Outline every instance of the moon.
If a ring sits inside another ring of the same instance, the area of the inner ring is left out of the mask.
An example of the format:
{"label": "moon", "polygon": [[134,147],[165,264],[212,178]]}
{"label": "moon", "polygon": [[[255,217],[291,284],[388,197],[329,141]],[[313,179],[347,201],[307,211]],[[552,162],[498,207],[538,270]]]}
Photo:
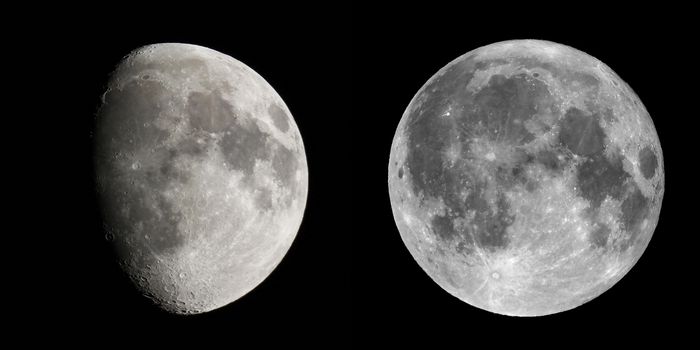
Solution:
{"label": "moon", "polygon": [[120,62],[110,79],[97,114],[94,143],[94,160],[97,191],[106,238],[114,246],[120,265],[141,292],[164,310],[179,314],[203,313],[226,305],[242,297],[263,281],[281,261],[290,247],[300,226],[307,198],[308,173],[304,147],[298,128],[288,108],[272,87],[251,68],[229,56],[201,46],[175,43],[164,43],[142,47],[132,52]]}
{"label": "moon", "polygon": [[499,42],[469,52],[446,65],[427,81],[410,102],[396,130],[390,154],[388,185],[394,218],[404,243],[420,267],[443,289],[468,304],[494,313],[516,316],[541,316],[573,309],[601,295],[625,275],[645,251],[658,221],[664,190],[663,154],[653,122],[638,96],[609,67],[593,57],[568,46],[536,39]]}

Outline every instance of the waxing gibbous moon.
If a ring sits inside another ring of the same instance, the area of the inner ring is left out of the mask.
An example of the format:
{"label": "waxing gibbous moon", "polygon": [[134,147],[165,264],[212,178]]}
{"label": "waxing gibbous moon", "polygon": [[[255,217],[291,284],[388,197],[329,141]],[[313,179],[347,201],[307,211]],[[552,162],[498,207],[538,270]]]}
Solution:
{"label": "waxing gibbous moon", "polygon": [[145,46],[132,52],[118,65],[110,80],[97,116],[94,149],[96,182],[106,238],[114,245],[120,264],[144,295],[169,312],[189,314],[210,311],[237,300],[262,282],[280,262],[292,244],[301,222],[307,197],[308,173],[304,148],[298,128],[288,108],[272,87],[251,68],[229,56],[202,46],[169,43]]}
{"label": "waxing gibbous moon", "polygon": [[438,285],[466,303],[495,313],[519,316],[547,315],[572,309],[600,295],[622,278],[642,255],[658,222],[664,189],[664,173],[661,147],[653,122],[637,95],[611,69],[597,59],[570,47],[546,41],[522,40],[496,43],[472,51],[447,64],[420,89],[405,111],[394,136],[389,163],[389,190],[394,217],[403,241],[415,260]]}

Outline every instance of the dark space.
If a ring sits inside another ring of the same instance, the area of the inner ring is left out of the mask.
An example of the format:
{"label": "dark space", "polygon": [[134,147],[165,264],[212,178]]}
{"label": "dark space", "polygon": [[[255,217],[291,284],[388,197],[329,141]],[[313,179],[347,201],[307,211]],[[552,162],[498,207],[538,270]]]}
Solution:
{"label": "dark space", "polygon": [[[29,300],[10,322],[22,339],[43,344],[96,344],[195,341],[213,342],[228,348],[314,347],[335,348],[415,347],[425,341],[438,350],[443,343],[462,347],[513,342],[521,346],[579,344],[577,338],[601,345],[604,337],[625,344],[650,338],[661,339],[667,345],[687,339],[685,314],[691,314],[693,263],[683,261],[688,244],[678,236],[693,235],[688,191],[682,178],[687,172],[692,139],[681,135],[694,112],[680,94],[686,90],[673,71],[680,61],[669,47],[688,47],[680,8],[665,11],[635,8],[635,17],[605,9],[606,19],[577,18],[521,9],[513,19],[482,16],[476,8],[367,6],[354,4],[268,6],[250,9],[236,4],[167,11],[163,8],[124,11],[123,5],[104,4],[44,9],[6,32],[27,31],[26,37],[12,34],[30,54],[8,57],[32,67],[21,74],[22,91],[53,92],[29,97],[32,113],[16,118],[25,126],[7,128],[8,137],[24,137],[23,130],[34,130],[35,141],[22,149],[20,178],[28,183],[12,207],[22,212],[20,234],[28,241],[13,252],[27,269],[20,272],[28,282],[14,292]],[[473,307],[446,293],[419,267],[403,244],[393,220],[387,186],[389,152],[397,124],[413,96],[430,77],[450,61],[471,50],[500,40],[538,38],[569,45],[602,60],[633,88],[653,118],[663,148],[666,188],[659,224],[645,254],[619,283],[597,298],[571,311],[544,317],[522,319],[497,315]],[[135,290],[116,263],[100,225],[91,164],[92,121],[110,72],[123,56],[139,46],[158,42],[181,42],[202,45],[230,55],[254,69],[272,85],[291,110],[303,137],[309,168],[309,195],[302,225],[290,250],[272,274],[249,294],[225,307],[202,315],[176,316],[161,311]]]}

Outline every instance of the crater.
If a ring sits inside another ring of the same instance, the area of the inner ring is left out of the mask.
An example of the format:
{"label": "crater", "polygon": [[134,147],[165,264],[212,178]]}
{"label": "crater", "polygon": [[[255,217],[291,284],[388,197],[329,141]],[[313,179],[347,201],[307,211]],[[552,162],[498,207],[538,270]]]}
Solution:
{"label": "crater", "polygon": [[646,146],[640,150],[639,155],[639,168],[642,174],[646,179],[650,179],[655,175],[658,165],[656,156],[652,150],[649,146]]}

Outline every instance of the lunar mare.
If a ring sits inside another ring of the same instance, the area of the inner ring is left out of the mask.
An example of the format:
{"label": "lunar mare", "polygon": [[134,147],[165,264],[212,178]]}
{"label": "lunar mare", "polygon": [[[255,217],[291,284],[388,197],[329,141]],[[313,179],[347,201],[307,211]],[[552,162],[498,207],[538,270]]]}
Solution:
{"label": "lunar mare", "polygon": [[396,130],[390,154],[388,185],[394,217],[402,239],[415,260],[438,285],[464,302],[495,313],[518,316],[539,316],[570,310],[600,295],[623,277],[643,254],[658,221],[664,190],[663,155],[653,122],[636,94],[611,69],[597,59],[568,46],[537,40],[499,42],[472,51],[449,63],[426,82],[410,102]]}
{"label": "lunar mare", "polygon": [[165,310],[175,313],[199,313],[212,310],[237,300],[263,281],[280,262],[290,247],[300,225],[307,197],[308,175],[304,146],[297,126],[285,103],[269,84],[249,67],[229,56],[201,46],[171,43],[146,46],[132,52],[118,65],[110,80],[97,116],[94,148],[96,183],[106,237],[113,243],[121,265],[142,292]]}

